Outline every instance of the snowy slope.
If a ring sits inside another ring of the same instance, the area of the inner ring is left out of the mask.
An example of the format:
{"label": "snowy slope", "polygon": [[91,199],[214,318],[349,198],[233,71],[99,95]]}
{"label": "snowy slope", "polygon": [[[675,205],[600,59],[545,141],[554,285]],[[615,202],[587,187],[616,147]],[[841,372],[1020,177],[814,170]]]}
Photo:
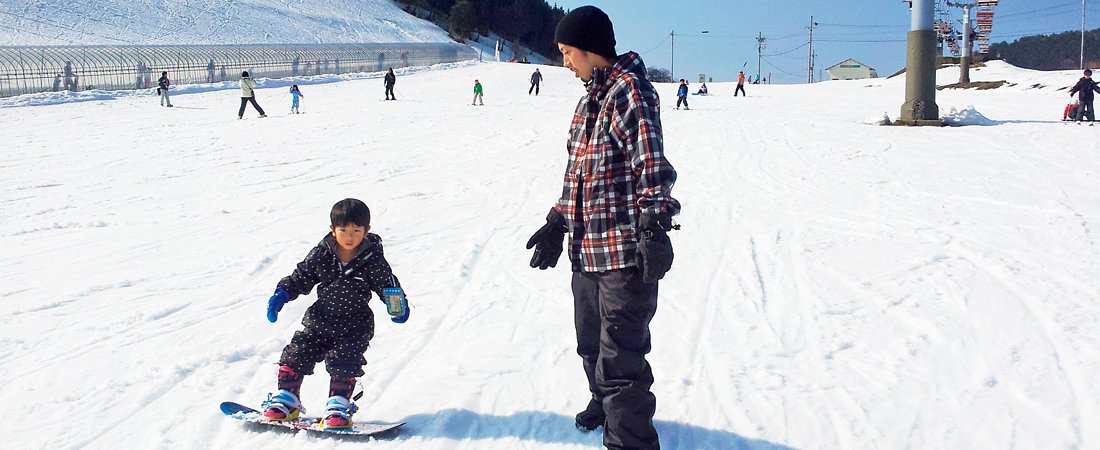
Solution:
{"label": "snowy slope", "polygon": [[[0,391],[6,448],[117,448],[359,448],[364,443],[300,433],[259,432],[222,417],[216,406],[225,399],[257,405],[275,386],[275,362],[313,296],[290,303],[274,325],[263,316],[272,289],[325,233],[330,204],[352,195],[369,203],[389,260],[409,293],[413,316],[404,326],[381,320],[367,357],[361,420],[408,421],[399,437],[368,443],[372,449],[599,449],[600,435],[574,431],[571,418],[587,402],[583,370],[575,352],[568,270],[532,271],[524,245],[560,192],[567,126],[583,86],[562,68],[545,67],[542,96],[527,96],[529,65],[484,63],[399,77],[396,102],[384,102],[380,79],[355,79],[303,87],[302,115],[289,115],[285,87],[259,89],[257,96],[272,118],[236,120],[237,92],[211,91],[175,95],[172,109],[160,108],[153,97],[119,96],[68,104],[0,108],[5,141],[0,161]],[[1100,448],[1100,254],[1090,228],[1100,220],[1100,128],[1058,123],[1075,72],[1041,73],[996,65],[974,72],[975,80],[1006,79],[1017,85],[989,91],[940,91],[940,110],[974,108],[998,124],[986,127],[906,128],[865,125],[867,117],[896,116],[904,97],[904,77],[791,86],[747,86],[749,97],[733,97],[731,84],[713,83],[710,97],[691,97],[691,111],[673,110],[675,85],[660,85],[667,152],[680,175],[674,194],[683,204],[674,269],[661,284],[661,305],[653,324],[658,427],[664,449]],[[327,378],[321,365],[302,390],[307,408],[322,409]],[[485,85],[485,107],[469,106],[474,77]],[[952,83],[958,72],[944,69],[940,84]]]}
{"label": "snowy slope", "polygon": [[433,24],[405,13],[390,0],[337,0],[315,1],[290,0],[91,0],[76,2],[64,0],[6,0],[0,3],[0,45],[102,45],[229,44],[451,42],[446,33]]}

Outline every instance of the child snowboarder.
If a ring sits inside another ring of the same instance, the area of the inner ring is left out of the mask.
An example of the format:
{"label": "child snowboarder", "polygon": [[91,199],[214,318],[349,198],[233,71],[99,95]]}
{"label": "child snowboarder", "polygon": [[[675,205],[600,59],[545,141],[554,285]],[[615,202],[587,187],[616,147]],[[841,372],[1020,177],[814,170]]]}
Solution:
{"label": "child snowboarder", "polygon": [[164,71],[158,81],[158,92],[160,95],[160,102],[161,106],[173,107],[170,101],[169,94],[169,88],[170,84],[171,84],[166,71]]}
{"label": "child snowboarder", "polygon": [[483,105],[483,88],[477,79],[475,79],[473,104],[478,105],[480,100],[480,105]]}
{"label": "child snowboarder", "polygon": [[297,114],[299,113],[299,104],[300,98],[303,98],[305,96],[300,91],[297,85],[293,85],[290,89],[289,93],[291,94],[292,98],[292,107],[291,109],[292,113]]}
{"label": "child snowboarder", "polygon": [[250,77],[248,71],[243,71],[241,76],[240,85],[242,93],[241,96],[241,102],[238,115],[239,119],[243,119],[243,114],[248,102],[250,102],[260,114],[260,117],[267,117],[264,111],[258,104],[255,99],[254,89],[258,83]]}
{"label": "child snowboarder", "polygon": [[400,284],[384,257],[380,236],[370,233],[370,210],[361,200],[349,198],[338,202],[330,209],[331,233],[325,236],[288,277],[282,279],[268,302],[267,316],[269,321],[274,322],[285,303],[309,292],[318,284],[318,300],[308,308],[302,321],[304,328],[294,333],[292,340],[283,350],[279,362],[278,391],[264,403],[264,419],[274,421],[295,420],[304,409],[298,397],[304,376],[312,374],[316,363],[323,360],[330,375],[329,396],[321,426],[328,428],[352,428],[351,417],[358,409],[351,399],[357,377],[364,375],[362,367],[366,362],[363,356],[374,333],[374,316],[368,304],[373,290],[388,307],[393,322],[404,323],[410,314]]}

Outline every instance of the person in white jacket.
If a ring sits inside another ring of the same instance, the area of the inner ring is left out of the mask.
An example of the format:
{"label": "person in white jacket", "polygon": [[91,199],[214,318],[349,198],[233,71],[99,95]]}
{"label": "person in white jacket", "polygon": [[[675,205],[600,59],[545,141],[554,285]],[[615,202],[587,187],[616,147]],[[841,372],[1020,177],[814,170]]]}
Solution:
{"label": "person in white jacket", "polygon": [[254,89],[257,85],[256,81],[250,77],[248,71],[243,71],[240,83],[242,93],[241,96],[241,102],[238,116],[239,119],[243,119],[243,114],[245,110],[247,103],[250,102],[260,114],[260,117],[268,117],[263,110],[258,104],[255,99]]}

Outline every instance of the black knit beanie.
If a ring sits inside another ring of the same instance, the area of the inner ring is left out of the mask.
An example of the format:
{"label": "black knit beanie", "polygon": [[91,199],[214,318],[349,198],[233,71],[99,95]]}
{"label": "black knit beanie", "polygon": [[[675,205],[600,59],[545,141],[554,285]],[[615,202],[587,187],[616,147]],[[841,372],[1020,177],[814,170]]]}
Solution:
{"label": "black knit beanie", "polygon": [[555,42],[575,47],[582,50],[598,54],[612,61],[616,60],[618,55],[615,51],[615,40],[613,26],[608,16],[601,10],[594,6],[583,6],[572,11],[561,19],[557,26],[555,34]]}

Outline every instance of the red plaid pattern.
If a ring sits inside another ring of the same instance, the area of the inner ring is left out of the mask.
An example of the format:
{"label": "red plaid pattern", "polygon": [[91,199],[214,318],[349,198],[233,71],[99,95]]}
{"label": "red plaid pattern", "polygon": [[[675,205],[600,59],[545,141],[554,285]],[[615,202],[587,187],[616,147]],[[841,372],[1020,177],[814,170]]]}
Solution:
{"label": "red plaid pattern", "polygon": [[664,157],[658,94],[645,76],[645,68],[638,54],[631,52],[621,56],[613,67],[596,69],[593,79],[587,84],[588,92],[579,102],[571,126],[568,144],[569,160],[564,179],[563,195],[554,207],[565,217],[570,230],[569,255],[574,271],[599,272],[636,266],[636,226],[641,212],[676,214],[680,211],[680,203],[669,195],[676,178],[676,171]]}

